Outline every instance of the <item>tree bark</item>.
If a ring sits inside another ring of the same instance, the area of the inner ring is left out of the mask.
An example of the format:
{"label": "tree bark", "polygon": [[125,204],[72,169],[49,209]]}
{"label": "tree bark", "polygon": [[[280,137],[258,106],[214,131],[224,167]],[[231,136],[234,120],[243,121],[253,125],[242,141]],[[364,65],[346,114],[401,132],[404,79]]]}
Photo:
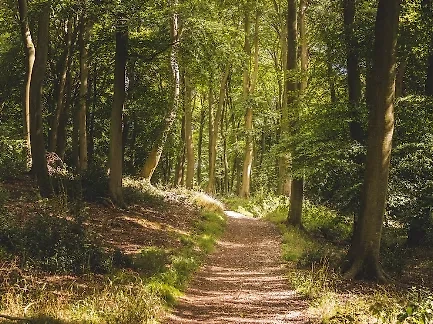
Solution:
{"label": "tree bark", "polygon": [[[171,106],[164,120],[164,126],[162,131],[155,142],[149,155],[146,160],[141,172],[142,177],[150,181],[151,178],[159,162],[166,140],[176,116],[179,104],[180,86],[180,75],[178,62],[179,42],[179,23],[178,14],[174,11],[171,21],[171,39],[172,43],[170,57],[170,62],[172,74],[173,92]],[[176,8],[179,0],[173,0],[173,7]]]}
{"label": "tree bark", "polygon": [[209,175],[209,181],[207,191],[210,193],[215,193],[216,164],[219,130],[219,126],[221,122],[221,119],[224,102],[226,91],[226,87],[228,78],[230,71],[230,67],[231,66],[227,65],[221,76],[219,96],[218,99],[218,104],[214,120],[212,129],[210,133],[211,136],[210,141],[210,147],[209,152],[210,156]]}
{"label": "tree bark", "polygon": [[30,90],[30,133],[31,143],[32,167],[32,172],[36,175],[40,193],[42,197],[49,197],[53,195],[53,189],[48,172],[44,139],[42,115],[42,104],[43,84],[45,77],[48,54],[49,41],[50,5],[47,1],[42,6],[38,21],[38,38],[37,48],[34,66],[32,72]]}
{"label": "tree bark", "polygon": [[193,141],[192,124],[192,87],[188,76],[185,72],[184,80],[185,92],[185,137],[186,153],[187,161],[186,184],[186,188],[191,189],[193,188],[195,161]]}
{"label": "tree bark", "polygon": [[[296,132],[295,127],[297,126],[298,110],[298,84],[294,75],[297,70],[297,54],[298,46],[297,35],[298,31],[297,12],[297,0],[289,0],[288,3],[287,26],[288,30],[288,53],[287,62],[288,76],[286,80],[286,86],[288,107],[291,111],[291,128],[289,131],[289,135],[293,136]],[[290,203],[287,224],[294,226],[301,226],[302,206],[303,179],[298,176],[292,178],[290,193]],[[292,170],[294,169],[295,159],[294,148],[292,148],[291,156],[292,158]]]}
{"label": "tree bark", "polygon": [[89,61],[88,55],[90,34],[90,28],[91,26],[85,13],[84,12],[80,22],[79,42],[80,56],[80,92],[79,99],[78,122],[78,132],[79,154],[78,170],[83,171],[87,169],[88,162],[87,149],[87,99],[88,89]]}
{"label": "tree bark", "polygon": [[32,38],[29,26],[28,15],[28,11],[27,0],[18,0],[18,5],[21,33],[23,41],[25,51],[26,59],[26,75],[25,88],[23,102],[23,120],[24,138],[26,142],[28,153],[30,154],[31,150],[30,131],[30,92],[31,80],[32,72],[35,60],[35,47]]}
{"label": "tree bark", "polygon": [[[205,119],[206,113],[205,109],[202,109],[200,117],[199,133],[198,144],[198,152],[197,171],[197,182],[200,187],[201,183],[201,179],[202,180],[201,176],[202,160],[202,150],[203,134]],[[201,107],[203,107],[203,103],[202,101]]]}
{"label": "tree bark", "polygon": [[123,207],[124,203],[122,189],[123,148],[122,123],[122,114],[126,95],[125,90],[125,86],[126,66],[128,54],[128,31],[125,19],[118,19],[116,29],[116,48],[115,61],[114,84],[114,92],[112,109],[111,114],[110,139],[109,154],[109,168],[110,172],[109,177],[109,192],[111,197],[116,204]]}
{"label": "tree bark", "polygon": [[[245,123],[246,138],[242,177],[242,185],[240,189],[240,196],[244,198],[248,198],[250,194],[250,187],[252,167],[254,149],[253,144],[253,108],[251,102],[250,102],[252,94],[254,93],[258,77],[258,64],[259,46],[258,42],[259,34],[259,19],[260,17],[258,9],[256,12],[254,34],[253,44],[254,48],[253,65],[253,69],[250,77],[250,72],[249,63],[245,67],[243,79],[243,99],[246,106]],[[246,9],[244,22],[245,32],[245,43],[244,50],[250,62],[251,57],[251,47],[249,39],[250,22],[249,19],[249,11]]]}
{"label": "tree bark", "polygon": [[68,70],[71,50],[72,42],[72,19],[68,19],[66,23],[65,46],[61,64],[60,73],[58,84],[57,94],[56,109],[51,121],[51,126],[49,146],[49,151],[52,152],[56,151],[57,147],[57,141],[59,129],[60,118],[63,113],[65,100],[64,100]]}
{"label": "tree bark", "polygon": [[371,82],[372,95],[369,119],[366,167],[361,215],[348,256],[351,267],[344,275],[348,278],[362,277],[382,281],[386,281],[386,276],[381,268],[379,261],[380,242],[385,208],[394,123],[394,108],[393,104],[395,91],[395,79],[396,71],[395,56],[399,18],[400,0],[379,0],[376,19],[372,77]]}

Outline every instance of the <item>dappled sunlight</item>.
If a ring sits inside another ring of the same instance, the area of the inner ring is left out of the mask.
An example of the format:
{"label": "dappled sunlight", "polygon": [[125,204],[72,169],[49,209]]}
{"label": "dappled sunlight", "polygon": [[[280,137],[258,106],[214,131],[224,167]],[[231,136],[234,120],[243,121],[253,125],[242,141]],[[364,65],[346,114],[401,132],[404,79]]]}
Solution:
{"label": "dappled sunlight", "polygon": [[190,285],[186,295],[182,297],[173,314],[169,315],[166,323],[300,323],[307,322],[306,303],[294,290],[289,287],[286,275],[287,269],[281,262],[279,250],[280,243],[276,228],[265,222],[248,217],[232,211],[226,211],[228,222],[226,233],[218,244],[217,252],[210,256],[207,266],[201,269]]}

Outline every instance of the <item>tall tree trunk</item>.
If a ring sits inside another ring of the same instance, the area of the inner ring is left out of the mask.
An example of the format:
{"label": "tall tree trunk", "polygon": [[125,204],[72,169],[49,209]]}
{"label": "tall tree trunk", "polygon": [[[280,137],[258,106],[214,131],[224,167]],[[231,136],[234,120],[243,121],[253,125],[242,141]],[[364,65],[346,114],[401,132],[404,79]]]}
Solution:
{"label": "tall tree trunk", "polygon": [[[280,27],[281,31],[279,40],[281,53],[281,65],[283,78],[281,85],[281,108],[280,131],[280,141],[283,142],[286,140],[286,136],[289,132],[289,123],[288,100],[288,93],[286,84],[288,77],[288,36],[288,32],[287,17],[285,17],[284,11],[279,9]],[[292,180],[288,169],[291,158],[290,153],[283,148],[278,159],[278,168],[279,172],[278,181],[278,193],[282,195],[289,196],[291,195],[291,184]],[[278,6],[274,0],[274,7],[278,8]]]}
{"label": "tall tree trunk", "polygon": [[175,170],[174,182],[174,186],[177,187],[182,185],[182,180],[184,175],[183,173],[184,169],[185,153],[185,116],[186,115],[182,116],[182,120],[180,141],[177,154],[177,158]]}
{"label": "tall tree trunk", "polygon": [[[200,116],[199,134],[198,143],[198,152],[197,171],[197,182],[200,187],[201,184],[201,179],[202,157],[202,150],[203,134],[205,119],[206,113],[205,109],[202,109]],[[200,106],[203,107],[203,101]]]}
{"label": "tall tree trunk", "polygon": [[386,277],[379,263],[379,255],[384,212],[385,208],[394,123],[394,86],[396,70],[395,58],[400,6],[400,0],[379,0],[376,21],[372,77],[371,81],[373,90],[369,118],[367,155],[361,215],[348,256],[351,265],[345,276],[349,278],[362,277],[384,281]]}
{"label": "tall tree trunk", "polygon": [[72,98],[72,84],[73,80],[72,75],[73,71],[72,70],[72,60],[70,60],[68,65],[65,89],[65,94],[63,108],[62,112],[59,119],[58,133],[57,138],[56,148],[56,152],[63,161],[65,157],[66,145],[66,129],[68,122],[71,103]]}
{"label": "tall tree trunk", "polygon": [[221,119],[224,102],[226,91],[226,87],[228,78],[230,71],[230,67],[231,66],[227,65],[221,76],[219,96],[218,99],[218,104],[215,116],[213,123],[212,132],[210,132],[211,137],[210,140],[210,147],[209,152],[210,156],[209,175],[209,181],[207,191],[210,193],[215,193],[216,164],[217,154],[218,138],[219,126],[221,122]]}
{"label": "tall tree trunk", "polygon": [[64,100],[68,70],[72,43],[72,20],[73,19],[69,18],[66,23],[65,46],[61,61],[60,73],[58,82],[56,109],[51,121],[51,127],[49,145],[49,151],[52,152],[56,151],[57,147],[57,140],[59,128],[60,119],[64,109],[65,100]]}
{"label": "tall tree trunk", "polygon": [[185,137],[186,153],[187,161],[186,184],[186,188],[191,189],[193,188],[194,173],[195,161],[193,141],[192,134],[192,87],[190,83],[189,76],[185,73],[184,79],[185,89],[185,125]]}
{"label": "tall tree trunk", "polygon": [[[250,187],[252,167],[254,147],[253,146],[253,111],[252,104],[249,102],[253,93],[254,93],[258,76],[258,62],[259,46],[258,42],[259,32],[259,10],[256,11],[253,45],[254,46],[253,69],[250,77],[250,71],[249,64],[246,65],[243,78],[243,99],[246,106],[245,123],[246,138],[242,177],[242,185],[240,189],[240,196],[244,198],[248,198],[250,194]],[[249,62],[251,59],[251,48],[249,39],[250,21],[248,9],[245,13],[245,21],[244,25],[245,29],[245,43],[244,50],[247,55]]]}
{"label": "tall tree trunk", "polygon": [[[298,84],[295,77],[297,69],[297,55],[298,45],[297,36],[298,32],[297,11],[297,0],[289,0],[288,3],[287,22],[288,34],[288,46],[287,65],[288,75],[286,79],[286,85],[288,109],[292,110],[291,117],[291,125],[292,129],[289,130],[289,135],[293,136],[296,132],[294,128],[297,126],[298,94]],[[290,204],[287,223],[294,226],[301,226],[302,206],[303,181],[298,176],[293,179],[291,183],[290,198]],[[295,162],[294,150],[292,147],[292,169]]]}
{"label": "tall tree trunk", "polygon": [[24,137],[27,147],[28,153],[29,155],[31,151],[30,130],[30,92],[31,80],[32,72],[35,60],[35,47],[32,38],[29,26],[28,15],[28,11],[27,0],[18,0],[19,16],[21,29],[21,33],[24,45],[26,60],[26,78],[24,95],[23,102],[23,121]]}
{"label": "tall tree trunk", "polygon": [[208,107],[208,182],[206,190],[210,193],[214,193],[214,180],[210,174],[214,174],[213,168],[216,166],[212,163],[213,155],[212,151],[213,147],[213,142],[214,136],[213,138],[215,123],[214,109],[213,86],[213,77],[212,72],[209,79]]}
{"label": "tall tree trunk", "polygon": [[88,52],[89,48],[90,30],[91,26],[89,22],[86,13],[82,15],[80,23],[79,41],[80,57],[80,92],[79,99],[78,122],[78,131],[79,153],[79,160],[78,167],[79,171],[83,171],[87,169],[88,162],[87,137],[87,122],[86,118],[87,114],[87,100],[88,88],[89,62]]}
{"label": "tall tree trunk", "polygon": [[47,2],[43,4],[38,20],[38,38],[37,49],[34,66],[32,72],[30,90],[30,118],[31,122],[30,127],[31,149],[32,161],[32,172],[36,175],[40,193],[42,197],[48,197],[53,194],[53,190],[48,172],[43,130],[42,111],[42,104],[43,84],[45,76],[48,56],[49,38],[50,11],[51,12],[50,4]]}
{"label": "tall tree trunk", "polygon": [[109,154],[109,167],[110,171],[109,180],[109,189],[110,195],[114,202],[120,206],[124,206],[124,203],[122,191],[122,172],[123,162],[122,119],[122,115],[125,99],[125,87],[126,65],[128,53],[128,31],[126,21],[123,19],[118,19],[116,29],[116,47],[115,62],[114,85],[114,92],[112,109],[111,114],[110,139]]}
{"label": "tall tree trunk", "polygon": [[[150,180],[159,162],[168,133],[169,133],[176,116],[179,104],[180,86],[180,75],[178,62],[179,42],[179,23],[178,14],[174,11],[171,21],[171,40],[172,42],[170,58],[170,62],[172,74],[173,92],[171,106],[165,118],[163,130],[162,130],[154,144],[150,153],[146,160],[140,175],[146,179]],[[173,0],[172,6],[176,8],[179,0]]]}

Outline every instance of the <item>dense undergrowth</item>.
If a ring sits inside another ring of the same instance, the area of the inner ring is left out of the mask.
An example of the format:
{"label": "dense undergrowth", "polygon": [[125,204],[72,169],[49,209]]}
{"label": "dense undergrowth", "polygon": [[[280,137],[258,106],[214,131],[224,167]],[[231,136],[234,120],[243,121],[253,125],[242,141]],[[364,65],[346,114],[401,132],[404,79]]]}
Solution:
{"label": "dense undergrowth", "polygon": [[340,215],[334,211],[322,206],[317,206],[305,200],[303,208],[303,229],[288,227],[285,222],[288,214],[288,198],[259,195],[248,200],[227,197],[226,202],[231,208],[247,215],[264,218],[276,224],[282,235],[282,258],[289,263],[289,279],[300,295],[310,300],[310,312],[323,323],[415,323],[426,324],[433,323],[433,293],[429,282],[423,282],[424,278],[418,281],[406,282],[398,281],[411,277],[410,254],[415,252],[405,242],[405,238],[400,227],[385,226],[381,253],[383,268],[397,281],[382,286],[369,282],[355,282],[344,280],[341,274],[341,269],[350,241],[352,218]]}
{"label": "dense undergrowth", "polygon": [[[223,233],[225,222],[221,203],[204,194],[185,190],[173,192],[159,190],[142,181],[125,179],[125,197],[129,204],[153,203],[169,206],[172,199],[180,200],[191,208],[191,213],[200,208],[199,214],[190,231],[174,231],[168,232],[178,244],[170,248],[158,245],[143,246],[140,253],[131,255],[116,249],[109,249],[99,241],[88,225],[89,204],[82,199],[72,199],[67,193],[48,200],[41,200],[35,195],[24,201],[23,196],[15,197],[1,186],[0,191],[0,321],[25,321],[33,323],[158,323],[167,307],[172,304],[181,293],[192,274],[200,265],[206,254],[212,251],[216,238]],[[21,215],[8,203],[20,199],[35,211],[28,210],[28,215]],[[97,178],[101,181],[94,180],[92,192],[95,199],[101,194],[98,190],[104,187],[104,177]]]}

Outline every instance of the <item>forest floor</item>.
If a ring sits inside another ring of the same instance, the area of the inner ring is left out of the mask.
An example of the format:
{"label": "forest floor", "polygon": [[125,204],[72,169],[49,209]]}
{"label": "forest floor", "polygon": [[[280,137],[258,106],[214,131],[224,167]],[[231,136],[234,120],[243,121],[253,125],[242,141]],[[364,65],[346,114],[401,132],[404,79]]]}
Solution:
{"label": "forest floor", "polygon": [[228,217],[226,231],[217,245],[217,251],[210,256],[206,263],[196,275],[190,284],[185,296],[182,297],[171,315],[167,318],[166,323],[192,323],[310,323],[312,319],[307,314],[308,303],[291,288],[287,276],[288,270],[281,260],[281,243],[279,231],[272,223],[245,216],[235,212],[229,211],[225,213]]}

